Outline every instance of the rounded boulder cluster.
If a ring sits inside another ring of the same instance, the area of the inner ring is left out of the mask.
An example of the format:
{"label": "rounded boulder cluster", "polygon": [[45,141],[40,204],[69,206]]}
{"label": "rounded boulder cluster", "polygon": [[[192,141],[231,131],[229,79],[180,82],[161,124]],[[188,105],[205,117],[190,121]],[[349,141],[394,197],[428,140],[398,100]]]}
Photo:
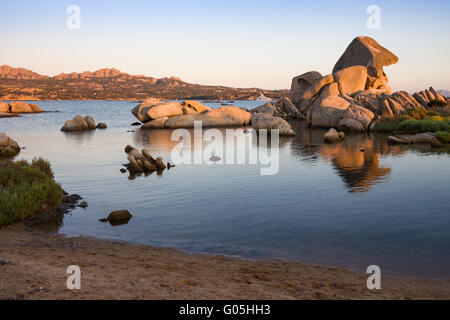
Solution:
{"label": "rounded boulder cluster", "polygon": [[98,129],[106,129],[107,125],[103,123],[96,124],[93,118],[89,116],[84,117],[80,115],[76,115],[72,120],[67,120],[64,125],[61,129],[61,131],[68,132],[76,132],[93,130]]}

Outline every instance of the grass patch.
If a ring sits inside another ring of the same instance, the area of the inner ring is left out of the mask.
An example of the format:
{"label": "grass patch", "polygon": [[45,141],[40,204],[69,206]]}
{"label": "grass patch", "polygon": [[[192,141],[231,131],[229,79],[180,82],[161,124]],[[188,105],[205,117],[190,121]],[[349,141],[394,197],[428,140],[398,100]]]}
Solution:
{"label": "grass patch", "polygon": [[444,131],[439,131],[435,133],[437,138],[443,143],[450,143],[450,132]]}
{"label": "grass patch", "polygon": [[436,121],[429,119],[417,120],[413,119],[409,119],[401,122],[396,126],[395,131],[401,133],[418,133],[429,132],[446,131],[450,132],[450,122],[444,121]]}
{"label": "grass patch", "polygon": [[373,131],[400,133],[410,133],[412,134],[428,132],[450,132],[450,116],[444,113],[422,109],[415,109],[408,112],[408,114],[403,115],[393,118],[384,119],[376,124]]}
{"label": "grass patch", "polygon": [[25,219],[35,214],[39,211],[53,208],[61,204],[63,193],[62,187],[53,180],[54,176],[49,162],[41,158],[34,160],[30,163],[24,160],[9,163],[5,165],[0,165],[0,226],[8,225]]}

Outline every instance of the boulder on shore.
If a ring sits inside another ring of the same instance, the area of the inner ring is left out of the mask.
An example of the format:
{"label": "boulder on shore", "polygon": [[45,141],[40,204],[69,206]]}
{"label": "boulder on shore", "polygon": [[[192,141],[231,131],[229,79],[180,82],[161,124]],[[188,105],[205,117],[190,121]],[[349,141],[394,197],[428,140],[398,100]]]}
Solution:
{"label": "boulder on shore", "polygon": [[9,137],[4,133],[0,132],[0,157],[12,157],[16,155],[20,152],[20,148],[17,142]]}

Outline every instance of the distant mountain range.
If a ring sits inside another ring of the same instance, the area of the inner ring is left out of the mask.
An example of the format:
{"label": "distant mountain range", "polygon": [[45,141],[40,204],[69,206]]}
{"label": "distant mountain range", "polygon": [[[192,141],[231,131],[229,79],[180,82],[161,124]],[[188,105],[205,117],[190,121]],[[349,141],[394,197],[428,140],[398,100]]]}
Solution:
{"label": "distant mountain range", "polygon": [[438,90],[439,94],[440,93],[445,97],[450,98],[450,91],[448,90]]}
{"label": "distant mountain range", "polygon": [[53,77],[39,74],[27,69],[10,67],[5,65],[0,67],[0,100],[81,100],[85,99],[102,100],[140,100],[149,97],[155,97],[165,99],[194,99],[217,100],[253,100],[262,95],[272,98],[278,98],[288,95],[289,90],[266,90],[255,88],[234,88],[222,86],[209,86],[187,83],[176,77],[158,79],[141,75],[131,75],[115,69],[101,69],[94,72],[72,73],[63,73]]}

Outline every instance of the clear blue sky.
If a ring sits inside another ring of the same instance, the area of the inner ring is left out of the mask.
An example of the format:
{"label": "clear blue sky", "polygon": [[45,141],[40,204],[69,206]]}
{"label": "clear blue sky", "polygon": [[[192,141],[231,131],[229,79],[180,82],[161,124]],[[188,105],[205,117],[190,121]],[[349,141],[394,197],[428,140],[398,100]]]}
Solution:
{"label": "clear blue sky", "polygon": [[[400,57],[400,63],[385,69],[395,90],[415,91],[431,85],[438,89],[450,89],[449,35],[450,27],[450,2],[446,0],[410,1],[336,1],[332,0],[316,1],[252,1],[195,1],[130,0],[124,1],[84,0],[30,0],[0,1],[0,33],[2,45],[0,52],[0,64],[29,68],[43,74],[53,75],[63,72],[94,70],[105,67],[113,67],[132,74],[143,74],[156,77],[177,76],[188,82],[206,84],[219,84],[238,87],[289,88],[293,76],[312,70],[320,71],[324,75],[330,73],[335,63],[353,38],[359,35],[371,36]],[[71,3],[81,7],[81,30],[67,30],[67,8]],[[381,30],[367,29],[367,7],[374,4],[381,8]]]}

